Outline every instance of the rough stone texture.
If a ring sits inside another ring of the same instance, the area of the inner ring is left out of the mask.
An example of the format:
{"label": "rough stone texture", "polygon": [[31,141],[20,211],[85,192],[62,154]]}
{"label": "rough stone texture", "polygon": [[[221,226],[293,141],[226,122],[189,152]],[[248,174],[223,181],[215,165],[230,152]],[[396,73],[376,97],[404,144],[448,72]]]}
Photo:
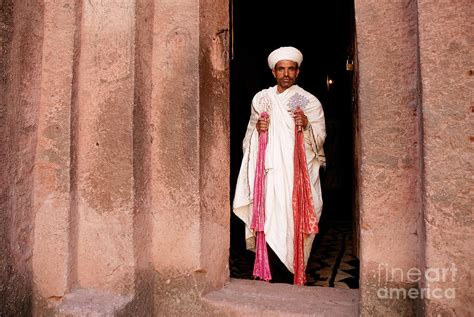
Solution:
{"label": "rough stone texture", "polygon": [[154,27],[152,69],[153,92],[150,124],[151,144],[151,180],[150,190],[153,221],[152,259],[156,272],[155,310],[179,315],[192,314],[201,307],[200,298],[202,294],[223,284],[227,277],[229,212],[228,199],[229,161],[223,158],[223,153],[228,153],[228,109],[227,105],[228,87],[228,60],[226,55],[228,30],[228,2],[218,4],[192,1],[162,1],[154,3]]}
{"label": "rough stone texture", "polygon": [[[200,126],[228,135],[228,29],[228,4],[157,2],[152,0],[122,1],[44,1],[45,9],[35,11],[45,22],[30,20],[45,29],[43,42],[25,38],[38,35],[28,30],[29,23],[18,24],[18,40],[11,39],[12,31],[5,31],[5,49],[16,43],[11,50],[16,54],[39,43],[42,47],[36,47],[38,66],[34,72],[19,62],[10,67],[20,76],[7,83],[12,95],[2,95],[2,120],[15,122],[2,129],[2,153],[7,153],[16,142],[31,142],[31,166],[20,172],[29,186],[24,195],[33,195],[35,215],[25,215],[25,220],[35,224],[33,267],[36,315],[63,314],[67,303],[71,302],[71,290],[84,287],[92,292],[109,292],[112,296],[133,295],[132,299],[118,314],[136,313],[151,314],[155,306],[160,312],[193,311],[200,307],[201,295],[222,285],[228,276],[228,160],[221,160],[222,153],[228,153],[228,138],[215,138],[215,133],[199,133]],[[26,133],[20,129],[23,117],[9,110],[3,101],[21,96],[28,88],[39,93],[31,109],[39,122]],[[26,2],[25,6],[3,11],[6,26],[14,15],[32,14]],[[9,159],[1,168],[7,179],[14,179],[15,170],[25,167]],[[12,190],[2,186],[2,204],[16,204]],[[15,228],[6,213],[4,233]],[[13,280],[21,275],[2,275],[2,281]],[[31,253],[32,247],[25,242],[22,252]],[[2,55],[2,67],[7,68],[7,55]],[[14,262],[6,264],[13,270],[21,268]],[[101,314],[100,308],[88,307],[88,311]],[[200,86],[200,75],[208,84]],[[41,70],[41,86],[33,81],[40,78]],[[1,241],[7,246],[10,241],[5,238]],[[68,314],[81,314],[73,309]],[[21,76],[27,77],[24,85]]]}
{"label": "rough stone texture", "polygon": [[27,315],[31,314],[32,302],[32,284],[31,261],[33,246],[34,211],[32,194],[33,182],[33,168],[35,155],[39,93],[42,35],[42,6],[37,1],[15,1],[1,0],[0,5],[0,152],[0,295],[0,315],[10,316],[23,314]]}
{"label": "rough stone texture", "polygon": [[129,315],[135,315],[139,312],[153,316],[154,278],[153,264],[151,259],[152,251],[151,241],[152,237],[152,222],[150,185],[151,187],[151,150],[152,138],[150,131],[152,84],[151,76],[152,72],[152,60],[154,0],[136,0],[135,56],[135,86],[134,95],[135,103],[133,111],[133,149],[134,209],[133,236],[135,263],[135,274],[136,278],[134,299],[124,312],[134,312]]}
{"label": "rough stone texture", "polygon": [[133,129],[134,79],[135,6],[135,1],[93,0],[82,2],[80,53],[78,64],[77,119],[77,136],[73,141],[77,155],[77,188],[78,233],[77,242],[77,267],[78,285],[83,288],[94,288],[122,294],[132,294],[134,286],[133,219]]}
{"label": "rough stone texture", "polygon": [[[353,146],[354,160],[353,165],[354,171],[356,171],[360,170],[361,153],[360,139],[360,128],[359,107],[359,98],[358,94],[359,82],[359,71],[355,71],[359,69],[359,61],[357,47],[357,35],[354,33],[353,46],[354,54],[353,58],[354,64],[354,73],[352,77],[352,107],[353,115],[352,113],[353,127]],[[353,209],[352,214],[352,221],[353,235],[352,239],[353,243],[353,252],[360,260],[360,224],[361,226],[360,218],[360,200],[361,198],[359,194],[360,190],[360,173],[354,172],[353,179],[353,192],[352,197],[353,201],[352,206]],[[355,15],[354,17],[354,29],[355,27]]]}
{"label": "rough stone texture", "polygon": [[391,282],[379,274],[380,270],[396,268],[404,271],[418,267],[418,241],[417,222],[420,212],[419,202],[418,161],[418,109],[417,36],[417,20],[416,3],[412,1],[355,1],[359,70],[360,177],[360,256],[361,314],[371,316],[375,315],[394,316],[414,314],[416,302],[410,299],[394,301],[390,301],[378,298],[377,290],[394,284],[405,289],[412,286],[402,277],[397,274]]}
{"label": "rough stone texture", "polygon": [[228,269],[230,236],[229,180],[230,176],[230,159],[229,128],[230,124],[229,111],[229,60],[230,38],[229,28],[228,1],[215,1],[205,0],[200,2],[200,57],[199,61],[200,107],[199,121],[200,141],[200,191],[201,199],[200,203],[201,219],[201,268],[206,274],[206,278],[211,290],[221,287],[229,275]]}
{"label": "rough stone texture", "polygon": [[[441,298],[433,297],[425,301],[425,315],[460,316],[469,316],[474,310],[472,280],[472,269],[474,265],[473,239],[474,235],[473,208],[474,204],[473,185],[473,115],[473,80],[472,1],[465,0],[453,1],[437,1],[419,0],[418,4],[419,18],[419,36],[423,110],[424,206],[423,224],[426,231],[424,254],[424,268],[431,273],[422,286],[433,291],[437,289],[441,290]],[[449,298],[448,289],[455,289],[455,298]],[[444,277],[435,273],[443,269],[449,269]]]}
{"label": "rough stone texture", "polygon": [[199,3],[192,1],[167,1],[154,2],[152,68],[151,78],[153,85],[150,118],[150,134],[152,142],[150,149],[151,174],[150,179],[150,208],[152,216],[152,249],[151,260],[155,271],[154,284],[154,310],[159,313],[181,315],[194,310],[199,303],[199,293],[202,286],[196,284],[194,271],[200,271],[200,235],[199,150]]}
{"label": "rough stone texture", "polygon": [[311,287],[302,287],[286,284],[271,284],[259,281],[241,280],[232,279],[230,284],[226,285],[220,290],[209,293],[204,298],[207,305],[208,312],[214,316],[358,316],[358,308],[359,290],[346,289]]}
{"label": "rough stone texture", "polygon": [[71,253],[69,249],[71,193],[70,171],[71,163],[71,109],[75,24],[75,5],[73,0],[64,0],[59,7],[55,1],[44,1],[44,19],[42,73],[38,119],[38,130],[34,177],[34,207],[36,212],[34,238],[33,271],[36,295],[42,299],[54,298],[59,299],[65,295],[71,282]]}
{"label": "rough stone texture", "polygon": [[96,317],[105,316],[116,316],[121,311],[122,311],[131,299],[130,297],[111,294],[95,290],[83,289],[79,289],[65,296],[63,302],[58,306],[56,316],[60,317],[73,316],[92,316]]}
{"label": "rough stone texture", "polygon": [[[31,315],[33,302],[36,316],[73,315],[180,315],[309,315],[313,314],[356,315],[358,291],[299,287],[235,280],[219,291],[208,293],[221,287],[228,277],[229,217],[228,1],[79,0],[14,1],[0,0],[0,180],[0,315]],[[379,289],[455,288],[456,299],[425,299],[424,315],[467,315],[473,310],[470,268],[474,267],[472,245],[472,141],[472,63],[469,22],[471,4],[467,0],[451,1],[355,1],[358,50],[359,110],[357,135],[360,195],[357,200],[360,206],[361,314],[391,316],[414,315],[422,304],[419,300],[381,299]],[[455,277],[450,270],[445,280],[407,280],[407,271],[418,268],[425,270],[457,268]]]}
{"label": "rough stone texture", "polygon": [[199,269],[200,239],[199,184],[199,66],[198,62],[199,42],[199,4],[194,1],[168,1],[154,2],[152,76],[153,84],[151,118],[151,194],[151,210],[153,217],[153,242],[152,259],[155,269],[162,274],[178,277],[190,271]]}
{"label": "rough stone texture", "polygon": [[[13,1],[0,1],[0,8],[0,91],[0,177],[3,181],[0,184],[0,258],[3,258],[0,262],[0,298],[4,299],[0,304],[0,312],[7,313],[11,313],[20,308],[22,298],[20,293],[26,289],[26,294],[31,292],[26,286],[24,281],[19,281],[21,276],[13,271],[14,265],[10,249],[11,205],[9,182],[13,175],[10,169],[11,161],[8,159],[10,143],[9,137],[10,131],[10,125],[7,123],[10,118],[8,113],[7,86],[11,82],[9,79],[9,64],[10,54],[13,36]],[[7,286],[12,285],[11,281],[18,285],[18,289],[12,289]]]}
{"label": "rough stone texture", "polygon": [[[200,296],[207,290],[222,286],[227,277],[228,247],[228,183],[229,167],[228,160],[222,160],[222,153],[228,153],[228,140],[225,136],[228,129],[228,60],[226,55],[228,30],[228,3],[219,4],[189,1],[160,1],[153,4],[153,33],[151,59],[148,46],[144,49],[143,65],[151,63],[151,74],[144,74],[152,79],[151,105],[141,97],[143,107],[140,111],[149,114],[142,120],[150,125],[145,132],[149,132],[150,140],[149,150],[145,150],[150,157],[150,172],[148,189],[153,228],[151,256],[155,271],[155,310],[178,314],[192,314],[200,305]],[[223,136],[218,139],[216,131]]]}
{"label": "rough stone texture", "polygon": [[204,309],[202,301],[202,296],[207,289],[206,285],[208,284],[205,273],[197,271],[199,272],[185,273],[179,276],[170,276],[169,271],[162,274],[158,272],[155,273],[154,284],[154,310],[157,315],[176,316],[194,316],[201,313]]}

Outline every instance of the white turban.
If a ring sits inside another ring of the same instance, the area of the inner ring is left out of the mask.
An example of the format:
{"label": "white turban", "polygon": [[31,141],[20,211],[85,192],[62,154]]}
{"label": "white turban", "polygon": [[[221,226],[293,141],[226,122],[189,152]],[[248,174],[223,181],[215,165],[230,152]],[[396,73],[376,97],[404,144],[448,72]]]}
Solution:
{"label": "white turban", "polygon": [[303,56],[301,52],[297,49],[293,47],[280,47],[269,54],[268,59],[268,64],[271,69],[274,69],[275,65],[280,61],[284,60],[288,60],[296,62],[299,68],[303,60]]}

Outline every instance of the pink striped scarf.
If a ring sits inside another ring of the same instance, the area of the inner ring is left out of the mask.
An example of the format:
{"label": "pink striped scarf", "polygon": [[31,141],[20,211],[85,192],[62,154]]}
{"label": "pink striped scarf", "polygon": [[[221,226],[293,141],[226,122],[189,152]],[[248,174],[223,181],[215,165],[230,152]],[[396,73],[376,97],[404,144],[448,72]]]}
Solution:
{"label": "pink striped scarf", "polygon": [[[260,133],[258,147],[256,172],[254,182],[254,197],[252,213],[253,211],[251,229],[253,229],[256,234],[256,253],[253,272],[254,277],[267,281],[271,280],[271,274],[269,266],[268,255],[264,230],[265,220],[265,154],[268,138],[268,134],[266,131]],[[268,118],[269,116],[267,112],[262,112],[261,118]]]}
{"label": "pink striped scarf", "polygon": [[[304,285],[306,281],[304,258],[304,238],[310,234],[318,232],[318,225],[314,207],[314,202],[312,197],[310,181],[307,165],[303,131],[296,126],[295,127],[294,167],[294,178],[292,204],[294,217],[294,285]],[[301,111],[299,106],[295,112]]]}

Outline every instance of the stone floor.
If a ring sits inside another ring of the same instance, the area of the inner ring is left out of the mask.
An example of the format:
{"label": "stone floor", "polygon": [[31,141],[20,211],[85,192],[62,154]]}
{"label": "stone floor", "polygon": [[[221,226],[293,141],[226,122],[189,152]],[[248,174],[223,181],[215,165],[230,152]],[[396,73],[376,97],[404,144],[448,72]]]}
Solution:
{"label": "stone floor", "polygon": [[[352,231],[349,223],[330,223],[317,236],[313,245],[313,249],[309,259],[306,272],[307,274],[307,286],[317,286],[351,289],[357,289],[359,286],[359,261],[353,253],[352,246]],[[249,279],[253,279],[252,275],[254,256],[253,252],[248,251],[244,252],[236,252],[231,250],[230,261],[230,275],[232,278]]]}
{"label": "stone floor", "polygon": [[204,302],[207,303],[208,313],[206,316],[277,316],[281,317],[310,316],[333,316],[342,317],[346,316],[351,317],[359,316],[358,310],[359,290],[355,289],[348,289],[324,287],[303,287],[281,283],[272,284],[254,280],[232,279],[223,288],[208,294],[204,297]]}

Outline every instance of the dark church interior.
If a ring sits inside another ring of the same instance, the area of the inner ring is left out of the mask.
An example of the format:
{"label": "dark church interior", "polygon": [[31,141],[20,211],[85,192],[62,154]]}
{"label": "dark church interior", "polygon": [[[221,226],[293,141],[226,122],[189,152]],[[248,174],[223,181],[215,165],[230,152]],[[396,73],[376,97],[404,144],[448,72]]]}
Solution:
{"label": "dark church interior", "polygon": [[[357,255],[357,208],[356,204],[357,188],[355,173],[355,139],[357,108],[354,87],[355,74],[354,69],[354,3],[350,0],[326,1],[295,1],[279,3],[268,1],[233,1],[230,8],[232,29],[231,88],[231,201],[233,197],[242,157],[242,142],[250,114],[250,104],[253,96],[260,90],[276,84],[267,63],[267,55],[279,46],[294,46],[303,53],[303,60],[297,84],[313,94],[321,101],[325,115],[327,137],[324,147],[328,166],[320,171],[324,207],[319,224],[319,232],[316,237],[306,270],[307,286],[358,288],[359,266]],[[231,212],[230,274],[232,278],[252,279],[254,253],[245,249],[244,223]]]}

